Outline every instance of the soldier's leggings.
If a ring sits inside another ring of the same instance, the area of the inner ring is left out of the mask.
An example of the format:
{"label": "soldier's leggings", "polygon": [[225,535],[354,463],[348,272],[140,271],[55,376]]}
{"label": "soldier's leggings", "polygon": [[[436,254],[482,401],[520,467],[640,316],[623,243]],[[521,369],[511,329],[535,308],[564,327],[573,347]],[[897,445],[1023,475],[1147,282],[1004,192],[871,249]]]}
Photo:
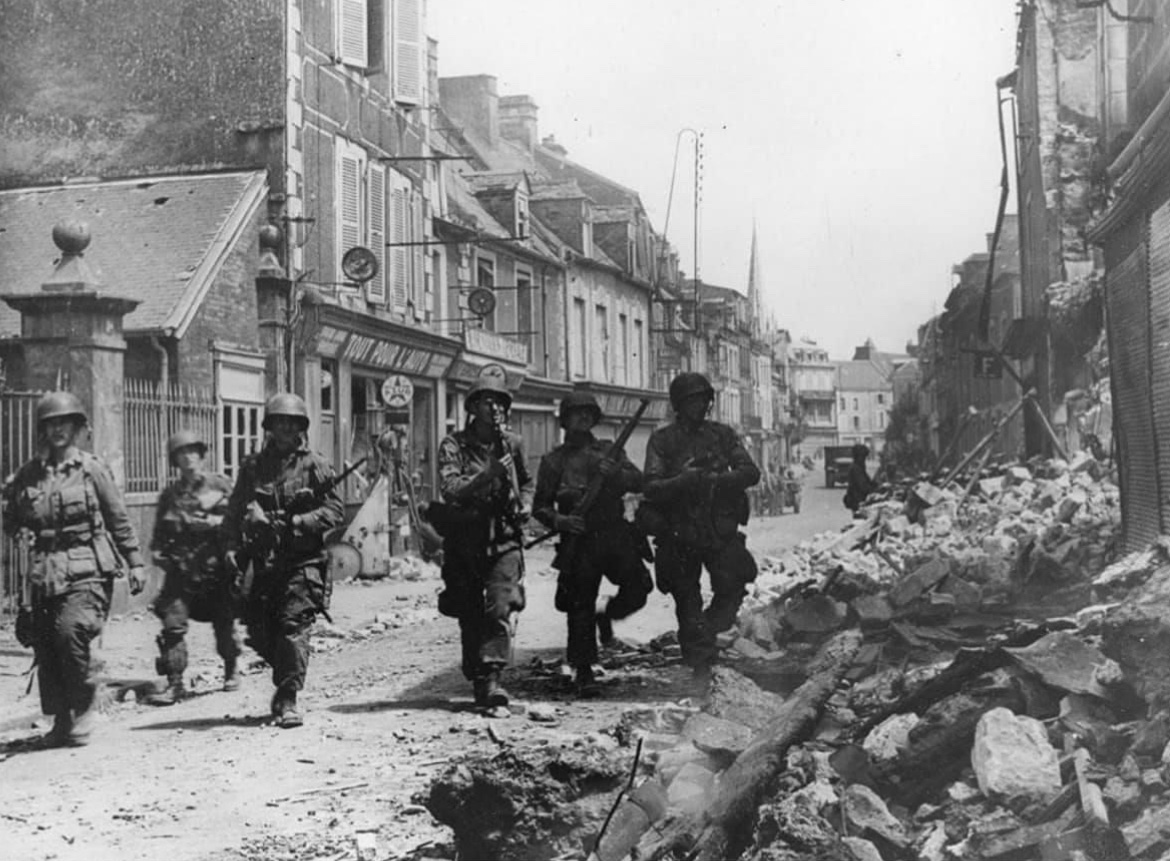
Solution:
{"label": "soldier's leggings", "polygon": [[317,613],[325,609],[325,570],[323,564],[314,563],[303,567],[261,570],[254,579],[245,606],[244,615],[248,632],[248,643],[272,668],[272,681],[277,688],[299,690],[303,688],[309,660],[309,634]]}
{"label": "soldier's leggings", "polygon": [[225,588],[222,595],[207,597],[190,595],[182,587],[173,585],[174,577],[169,571],[163,589],[154,604],[154,611],[163,624],[158,640],[160,654],[159,673],[166,676],[181,675],[186,671],[188,655],[185,640],[191,618],[210,621],[213,627],[217,653],[226,662],[234,661],[241,653],[240,637],[235,624],[235,604]]}
{"label": "soldier's leggings", "polygon": [[459,617],[462,649],[462,672],[468,680],[484,679],[503,669],[510,659],[512,640],[511,616],[525,608],[522,552],[517,548],[477,560],[480,570],[479,578],[463,578],[464,583],[480,582],[480,588],[469,587],[471,592],[460,604],[461,610]]}
{"label": "soldier's leggings", "polygon": [[[690,548],[673,541],[660,541],[656,563],[668,570],[671,594],[675,602],[680,645],[684,662],[692,667],[709,666],[716,656],[716,635],[732,626],[746,593],[745,584],[755,579],[757,568],[754,560],[746,549],[743,535],[739,533],[711,548]],[[711,581],[712,601],[704,611],[700,580],[703,567],[707,568]]]}
{"label": "soldier's leggings", "polygon": [[644,607],[652,587],[651,578],[637,547],[631,540],[624,524],[618,529],[604,530],[582,536],[576,558],[565,562],[572,567],[559,573],[555,608],[567,614],[567,662],[576,668],[595,663],[598,655],[595,613],[595,607],[603,576],[619,588],[606,606],[606,615],[612,620],[623,619]]}
{"label": "soldier's leggings", "polygon": [[38,680],[42,712],[51,715],[63,714],[71,710],[76,714],[84,713],[92,706],[96,686],[91,676],[91,643],[101,632],[109,606],[109,599],[99,585],[46,599],[38,606],[36,655],[38,667]]}

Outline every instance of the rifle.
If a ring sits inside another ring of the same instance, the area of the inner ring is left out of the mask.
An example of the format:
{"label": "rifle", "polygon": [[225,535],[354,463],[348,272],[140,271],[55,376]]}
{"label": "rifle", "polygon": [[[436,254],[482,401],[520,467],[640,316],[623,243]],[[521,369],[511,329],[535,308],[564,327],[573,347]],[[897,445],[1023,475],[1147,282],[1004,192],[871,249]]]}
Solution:
{"label": "rifle", "polygon": [[[642,398],[634,414],[629,418],[606,453],[605,459],[615,462],[619,461],[624,448],[642,416],[650,403],[650,399]],[[595,503],[603,487],[604,478],[599,472],[592,477],[584,493],[570,513],[575,516],[585,516]],[[575,555],[578,535],[568,534],[563,549],[563,558],[568,559]],[[541,543],[556,534],[556,530],[551,530],[525,543],[526,550]]]}
{"label": "rifle", "polygon": [[304,488],[298,490],[284,508],[265,509],[254,500],[248,505],[258,507],[267,519],[268,523],[258,522],[249,524],[246,517],[243,533],[243,547],[237,564],[241,572],[245,570],[248,562],[257,563],[280,554],[288,539],[288,535],[292,528],[292,519],[294,515],[306,513],[314,509],[337,487],[367,461],[368,457],[363,457],[337,475],[321,483],[316,489]]}

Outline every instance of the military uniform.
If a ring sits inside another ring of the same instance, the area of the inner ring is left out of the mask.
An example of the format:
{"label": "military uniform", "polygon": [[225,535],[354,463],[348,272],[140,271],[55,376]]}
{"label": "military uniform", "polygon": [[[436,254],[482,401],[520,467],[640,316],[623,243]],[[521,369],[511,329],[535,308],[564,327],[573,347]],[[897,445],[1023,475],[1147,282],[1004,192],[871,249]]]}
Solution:
{"label": "military uniform", "polygon": [[[302,443],[284,455],[269,441],[262,450],[244,461],[229,501],[225,522],[226,547],[233,557],[252,564],[252,578],[243,610],[250,644],[272,668],[272,679],[277,689],[273,710],[279,719],[282,701],[295,703],[296,693],[303,688],[309,659],[309,633],[317,614],[327,610],[329,594],[323,536],[343,521],[344,505],[335,487],[302,512],[293,499],[316,495],[333,476],[332,466]],[[271,521],[267,524],[255,524],[257,508]],[[295,519],[284,513],[293,504]]]}
{"label": "military uniform", "polygon": [[462,645],[462,671],[467,680],[482,683],[497,677],[510,659],[512,633],[511,616],[525,608],[522,523],[516,513],[531,507],[532,478],[527,469],[521,437],[510,432],[503,435],[507,452],[511,454],[521,498],[514,500],[510,478],[500,476],[484,483],[479,479],[497,453],[494,444],[481,442],[471,427],[446,436],[439,445],[438,458],[441,495],[448,508],[449,525],[444,527],[444,562],[442,572],[445,584],[440,610],[459,619]]}
{"label": "military uniform", "polygon": [[[749,511],[745,490],[760,481],[760,473],[733,427],[705,419],[691,426],[679,420],[653,432],[648,443],[644,474],[644,498],[661,520],[656,526],[656,573],[660,586],[674,598],[684,661],[699,671],[708,670],[716,655],[715,636],[733,625],[746,592],[745,585],[754,580],[758,570],[738,527],[747,523]],[[699,579],[704,566],[710,575],[712,600],[704,610]],[[704,475],[696,484],[687,484],[683,472],[698,467]],[[701,374],[694,376],[710,387]],[[672,383],[672,401],[677,401]]]}
{"label": "military uniform", "polygon": [[90,712],[96,688],[90,675],[91,643],[101,632],[109,607],[114,581],[124,562],[133,569],[144,565],[138,539],[128,517],[123,499],[107,466],[93,454],[81,451],[55,466],[46,457],[38,457],[22,465],[5,489],[6,509],[4,527],[11,534],[28,529],[32,538],[32,564],[29,576],[31,596],[31,644],[35,650],[42,711],[46,714],[78,718]]}
{"label": "military uniform", "polygon": [[[641,491],[642,473],[622,452],[618,471],[602,484],[600,493],[584,516],[585,530],[582,534],[562,536],[553,566],[559,571],[555,602],[556,610],[566,613],[568,630],[567,661],[579,674],[591,675],[590,666],[598,660],[596,629],[599,625],[604,639],[612,638],[612,622],[627,617],[644,606],[653,583],[631,530],[632,526],[625,518],[624,493]],[[612,443],[598,440],[589,432],[572,436],[542,459],[538,472],[532,516],[551,529],[558,529],[558,518],[571,514],[599,472],[600,461],[607,456]],[[618,592],[610,598],[599,618],[595,618],[595,609],[603,575],[618,587]]]}
{"label": "military uniform", "polygon": [[227,684],[235,680],[241,647],[235,623],[238,601],[232,576],[224,568],[221,528],[232,488],[229,479],[216,474],[200,473],[187,480],[181,477],[169,485],[159,497],[151,547],[165,574],[162,589],[154,604],[154,611],[164,625],[157,641],[160,653],[156,671],[168,678],[169,688],[179,695],[182,690],[182,678],[188,663],[186,639],[190,619],[212,623],[217,652],[223,660]]}

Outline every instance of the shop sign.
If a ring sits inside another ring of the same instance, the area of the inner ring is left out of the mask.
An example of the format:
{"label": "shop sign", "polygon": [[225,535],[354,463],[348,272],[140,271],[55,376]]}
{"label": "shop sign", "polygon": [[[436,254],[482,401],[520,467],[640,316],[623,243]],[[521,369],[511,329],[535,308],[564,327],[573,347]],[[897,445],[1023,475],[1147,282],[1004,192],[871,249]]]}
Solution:
{"label": "shop sign", "polygon": [[419,376],[426,375],[430,367],[432,354],[428,351],[364,335],[351,334],[340,354],[340,358],[349,360],[351,363],[401,371]]}
{"label": "shop sign", "polygon": [[[602,393],[597,396],[604,415],[609,418],[624,417],[632,416],[637,410],[641,400],[641,396],[626,395],[607,393]],[[642,418],[651,419],[659,419],[664,417],[666,413],[666,400],[652,399]]]}
{"label": "shop sign", "polygon": [[485,329],[468,329],[464,331],[465,346],[469,351],[505,360],[515,364],[528,365],[528,345]]}
{"label": "shop sign", "polygon": [[407,407],[412,402],[414,391],[413,384],[409,378],[400,374],[393,374],[384,381],[381,388],[381,393],[383,401],[387,406],[393,409],[401,409]]}

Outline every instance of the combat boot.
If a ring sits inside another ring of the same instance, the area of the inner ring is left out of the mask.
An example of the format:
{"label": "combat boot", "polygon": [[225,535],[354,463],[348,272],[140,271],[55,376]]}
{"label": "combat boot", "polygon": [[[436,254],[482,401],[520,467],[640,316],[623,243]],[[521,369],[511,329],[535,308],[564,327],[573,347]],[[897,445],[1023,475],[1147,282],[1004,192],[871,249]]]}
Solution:
{"label": "combat boot", "polygon": [[613,623],[605,610],[601,610],[595,614],[595,619],[600,645],[604,649],[611,649],[617,644],[613,627]]}
{"label": "combat boot", "polygon": [[166,688],[150,695],[146,700],[147,704],[159,706],[171,706],[184,698],[185,694],[183,679],[181,675],[170,675]]}
{"label": "combat boot", "polygon": [[69,744],[75,746],[85,746],[89,743],[97,721],[97,709],[92,703],[89,707],[75,715],[69,734]]}
{"label": "combat boot", "polygon": [[236,658],[224,659],[224,675],[223,690],[227,692],[239,690],[241,683],[241,674],[238,667],[238,662]]}
{"label": "combat boot", "polygon": [[47,747],[58,747],[68,745],[73,726],[73,720],[71,711],[67,710],[55,714],[53,727],[42,739],[42,743]]}
{"label": "combat boot", "polygon": [[488,708],[504,707],[508,706],[510,700],[508,692],[503,688],[499,681],[499,672],[493,672],[484,682],[484,692],[482,705]]}
{"label": "combat boot", "polygon": [[297,705],[297,693],[295,687],[282,687],[277,689],[273,697],[271,708],[275,724],[282,728],[293,728],[302,726],[304,722],[303,715]]}
{"label": "combat boot", "polygon": [[577,667],[576,674],[576,691],[578,696],[582,698],[594,698],[600,695],[601,689],[599,684],[596,679],[592,666],[588,664]]}

